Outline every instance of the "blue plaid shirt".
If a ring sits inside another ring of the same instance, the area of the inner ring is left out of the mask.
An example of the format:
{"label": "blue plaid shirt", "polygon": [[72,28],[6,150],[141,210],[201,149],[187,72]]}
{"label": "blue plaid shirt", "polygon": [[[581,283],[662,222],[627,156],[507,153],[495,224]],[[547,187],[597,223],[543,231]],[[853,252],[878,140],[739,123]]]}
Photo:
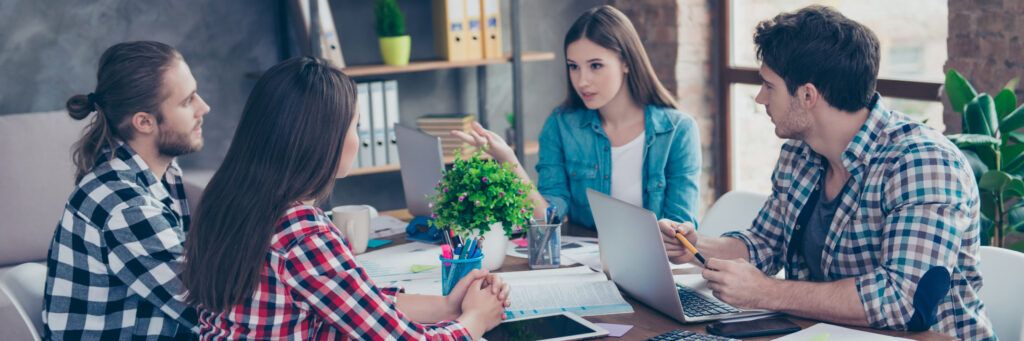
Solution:
{"label": "blue plaid shirt", "polygon": [[189,215],[180,168],[173,161],[162,180],[157,180],[144,161],[126,144],[119,142],[111,159],[109,149],[104,150],[94,169],[82,178],[69,198],[50,246],[43,309],[46,339],[61,340],[187,339],[194,338],[198,316],[195,310],[183,302],[183,288],[178,278],[184,238],[189,222]]}
{"label": "blue plaid shirt", "polygon": [[905,329],[914,311],[912,303],[920,276],[933,267],[944,267],[951,275],[951,289],[938,308],[938,323],[931,328],[963,340],[995,338],[979,294],[983,282],[978,268],[980,242],[979,207],[979,192],[968,161],[955,145],[938,132],[884,107],[876,93],[868,118],[842,155],[843,163],[850,176],[825,241],[821,264],[806,264],[801,252],[789,252],[790,244],[799,215],[818,186],[827,161],[802,141],[791,140],[784,145],[772,177],[773,191],[749,229],[723,234],[741,240],[746,244],[752,264],[766,273],[773,274],[785,267],[787,279],[809,280],[809,266],[821,267],[828,281],[855,277],[857,291],[871,327],[887,329]]}

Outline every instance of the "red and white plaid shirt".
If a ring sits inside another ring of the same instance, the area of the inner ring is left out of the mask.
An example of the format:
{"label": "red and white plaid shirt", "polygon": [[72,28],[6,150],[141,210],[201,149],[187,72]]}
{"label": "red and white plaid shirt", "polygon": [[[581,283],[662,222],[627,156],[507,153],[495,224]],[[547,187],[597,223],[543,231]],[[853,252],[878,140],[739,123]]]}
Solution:
{"label": "red and white plaid shirt", "polygon": [[200,314],[200,333],[203,340],[266,339],[292,339],[311,340],[361,339],[368,340],[422,339],[441,340],[472,339],[467,329],[455,321],[444,321],[434,324],[424,324],[413,322],[396,308],[396,296],[401,290],[397,288],[377,288],[363,268],[358,265],[348,243],[321,210],[312,206],[298,204],[287,210],[278,223],[279,230],[272,238],[263,273],[257,289],[245,303],[234,307],[222,314],[204,310]]}

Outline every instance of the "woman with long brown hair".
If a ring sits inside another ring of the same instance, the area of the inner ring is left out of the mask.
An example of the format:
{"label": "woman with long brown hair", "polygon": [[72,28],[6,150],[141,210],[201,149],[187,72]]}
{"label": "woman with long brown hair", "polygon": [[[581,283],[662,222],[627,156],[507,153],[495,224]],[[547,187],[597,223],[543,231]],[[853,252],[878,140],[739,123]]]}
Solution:
{"label": "woman with long brown hair", "polygon": [[449,296],[407,295],[394,288],[378,288],[355,259],[346,240],[325,214],[312,203],[329,195],[336,178],[346,176],[358,151],[355,83],[340,71],[320,60],[304,57],[281,62],[262,76],[251,93],[226,158],[206,188],[189,234],[182,279],[188,292],[187,301],[200,309],[200,334],[203,339],[255,339],[278,338],[301,339],[453,339],[476,338],[502,321],[509,288],[498,277],[478,270],[462,280]]}
{"label": "woman with long brown hair", "polygon": [[[623,13],[606,4],[586,11],[571,26],[564,39],[568,84],[567,99],[548,118],[539,136],[538,190],[530,193],[538,217],[550,206],[555,206],[554,215],[569,215],[574,223],[591,228],[594,223],[586,196],[586,189],[591,188],[652,211],[660,218],[696,223],[699,195],[698,184],[701,168],[699,133],[694,118],[678,111],[675,99],[660,83],[632,24]],[[518,174],[526,182],[529,178],[513,151],[502,138],[478,125],[468,133],[452,132],[467,142],[479,147],[487,145],[487,152],[497,160],[515,165]]]}

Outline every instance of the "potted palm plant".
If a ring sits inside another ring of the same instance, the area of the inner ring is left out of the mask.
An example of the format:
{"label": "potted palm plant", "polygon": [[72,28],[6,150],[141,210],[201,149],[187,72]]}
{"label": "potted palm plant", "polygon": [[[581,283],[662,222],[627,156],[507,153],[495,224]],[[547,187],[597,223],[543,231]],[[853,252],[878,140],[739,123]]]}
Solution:
{"label": "potted palm plant", "polygon": [[[953,110],[962,115],[962,133],[948,136],[968,158],[977,181],[981,202],[982,243],[1024,252],[1024,240],[1006,246],[1007,235],[1024,231],[1024,201],[1019,200],[1024,196],[1024,134],[1020,129],[1024,126],[1024,105],[1019,106],[1014,90],[1017,86],[1017,79],[1010,80],[994,97],[986,93],[980,93],[958,72],[952,69],[947,72],[944,87]],[[1015,235],[1019,241],[1020,234]]]}
{"label": "potted palm plant", "polygon": [[411,45],[411,39],[406,33],[404,16],[395,0],[376,0],[374,9],[376,20],[376,29],[379,40],[380,51],[385,64],[398,66],[407,65],[409,60]]}
{"label": "potted palm plant", "polygon": [[516,175],[511,165],[500,163],[492,159],[481,158],[482,152],[479,148],[467,159],[462,159],[461,150],[457,151],[455,161],[452,168],[446,172],[436,187],[431,206],[434,212],[431,223],[435,227],[451,230],[463,238],[481,238],[483,257],[483,267],[493,271],[500,268],[504,261],[507,241],[517,225],[528,229],[534,206],[527,196],[532,187]]}

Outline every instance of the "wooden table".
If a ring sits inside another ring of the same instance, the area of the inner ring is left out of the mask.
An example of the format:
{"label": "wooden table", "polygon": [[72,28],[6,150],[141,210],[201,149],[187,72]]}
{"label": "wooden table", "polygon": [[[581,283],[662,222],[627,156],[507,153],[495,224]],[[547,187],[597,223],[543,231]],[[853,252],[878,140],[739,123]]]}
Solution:
{"label": "wooden table", "polygon": [[[705,327],[712,322],[685,324],[680,323],[643,304],[623,293],[626,300],[634,309],[634,313],[585,317],[588,321],[603,323],[626,324],[635,326],[620,338],[608,337],[604,340],[644,340],[672,330],[681,329],[702,333],[707,333]],[[855,329],[881,334],[918,340],[952,340],[950,336],[930,331],[926,332],[913,333],[856,327],[848,327]],[[512,257],[506,257],[504,264],[497,272],[529,270],[527,259]],[[596,231],[573,226],[567,226],[563,233],[567,235],[596,237]],[[802,328],[806,328],[820,322],[812,320],[791,316],[786,317]],[[411,218],[407,210],[381,212],[408,222]],[[403,233],[387,239],[394,241],[389,246],[403,244],[407,242]],[[770,340],[780,336],[776,336],[753,338],[747,340]],[[674,270],[674,274],[686,274],[687,270]]]}

